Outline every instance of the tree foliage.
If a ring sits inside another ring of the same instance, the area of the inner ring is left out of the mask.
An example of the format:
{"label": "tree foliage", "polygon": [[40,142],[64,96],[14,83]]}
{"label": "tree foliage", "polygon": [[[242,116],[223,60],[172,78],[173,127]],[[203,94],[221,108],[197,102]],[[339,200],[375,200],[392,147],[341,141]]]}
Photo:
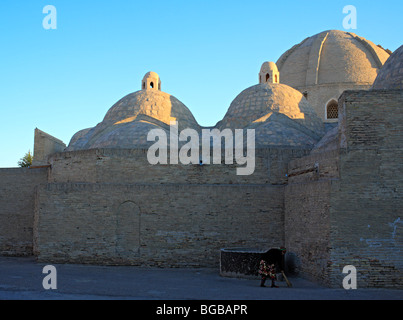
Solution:
{"label": "tree foliage", "polygon": [[30,151],[30,149],[25,155],[23,158],[22,157],[18,163],[18,165],[21,167],[28,167],[32,165],[33,156],[32,155]]}

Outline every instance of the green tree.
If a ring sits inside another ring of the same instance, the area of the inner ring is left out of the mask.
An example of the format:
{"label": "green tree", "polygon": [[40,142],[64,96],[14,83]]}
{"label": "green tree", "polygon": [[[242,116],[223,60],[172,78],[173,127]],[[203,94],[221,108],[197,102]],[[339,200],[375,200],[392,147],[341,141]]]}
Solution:
{"label": "green tree", "polygon": [[25,156],[23,158],[22,157],[18,163],[18,165],[21,167],[28,167],[32,165],[32,162],[33,158],[31,153],[30,150],[25,154]]}

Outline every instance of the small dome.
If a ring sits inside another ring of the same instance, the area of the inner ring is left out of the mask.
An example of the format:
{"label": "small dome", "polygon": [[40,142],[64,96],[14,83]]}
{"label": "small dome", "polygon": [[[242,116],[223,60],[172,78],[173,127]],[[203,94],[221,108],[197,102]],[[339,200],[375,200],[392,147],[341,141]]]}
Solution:
{"label": "small dome", "polygon": [[285,122],[279,121],[281,119],[271,119],[274,121],[268,121],[256,128],[255,134],[256,138],[256,146],[259,147],[281,146],[298,147],[311,148],[317,143],[317,138],[305,132],[300,128],[296,128],[289,124]]}
{"label": "small dome", "polygon": [[265,73],[271,71],[279,72],[278,71],[277,65],[273,62],[264,62],[261,67],[260,71],[261,73]]}
{"label": "small dome", "polygon": [[154,89],[161,91],[161,81],[159,76],[157,73],[150,71],[144,76],[142,81],[142,85],[141,89],[145,90]]}
{"label": "small dome", "polygon": [[335,126],[326,133],[321,140],[317,143],[313,149],[312,148],[311,154],[322,153],[322,152],[335,150],[339,148],[339,127]]}
{"label": "small dome", "polygon": [[[234,99],[222,121],[216,125],[221,130],[226,128],[235,129],[241,129],[252,128],[256,130],[257,142],[260,145],[298,145],[303,145],[302,140],[309,136],[309,142],[306,144],[313,145],[323,134],[323,124],[321,120],[307,101],[300,92],[286,85],[280,84],[265,83],[253,86],[243,91]],[[280,138],[280,136],[284,136],[285,132],[291,133],[289,139]],[[300,134],[298,139],[295,138],[298,131]]]}
{"label": "small dome", "polygon": [[264,62],[261,67],[259,74],[259,82],[260,84],[265,83],[279,83],[280,81],[280,75],[277,66],[274,62]]}
{"label": "small dome", "polygon": [[286,85],[280,84],[273,84],[267,83],[253,86],[244,90],[234,99],[229,108],[221,123],[221,127],[243,128],[254,122],[262,122],[267,115],[273,113],[281,113],[289,118],[300,122],[310,128],[314,131],[321,130],[322,126],[322,121],[316,116],[315,112],[300,92]]}
{"label": "small dome", "polygon": [[373,85],[372,89],[386,89],[390,90],[395,89],[403,89],[403,45],[394,52],[386,62],[383,67],[380,71]]}
{"label": "small dome", "polygon": [[346,83],[368,85],[372,85],[379,71],[389,56],[387,52],[373,43],[352,33],[334,30],[330,30],[318,34],[308,38],[293,47],[282,55],[277,62],[277,65],[282,77],[281,82],[298,89],[313,85],[324,84],[337,84]]}
{"label": "small dome", "polygon": [[161,128],[168,132],[170,123],[174,121],[178,122],[179,130],[190,128],[200,130],[199,126],[189,109],[176,98],[166,93],[156,90],[142,90],[130,94],[121,99],[109,109],[102,122],[93,128],[83,130],[74,135],[66,151],[99,148],[143,148],[150,144],[147,140],[148,131],[154,128]]}
{"label": "small dome", "polygon": [[159,78],[159,76],[156,72],[150,71],[151,72],[147,72],[143,78],[144,79],[151,77],[156,78],[160,79]]}
{"label": "small dome", "polygon": [[136,121],[134,122],[130,122],[108,127],[100,136],[95,139],[91,145],[91,148],[124,148],[128,149],[135,148],[147,148],[154,143],[147,141],[147,136],[149,131],[153,129],[160,129],[161,127],[155,124],[144,121]]}

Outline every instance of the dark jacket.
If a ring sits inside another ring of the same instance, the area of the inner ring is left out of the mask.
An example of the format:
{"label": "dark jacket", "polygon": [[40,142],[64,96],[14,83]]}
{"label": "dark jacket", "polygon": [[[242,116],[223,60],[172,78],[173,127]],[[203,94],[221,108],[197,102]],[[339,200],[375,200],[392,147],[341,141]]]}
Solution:
{"label": "dark jacket", "polygon": [[270,250],[262,254],[262,259],[268,263],[269,265],[274,264],[276,268],[276,271],[279,272],[284,271],[284,264],[285,266],[284,259],[284,255],[282,250],[278,249],[270,249]]}

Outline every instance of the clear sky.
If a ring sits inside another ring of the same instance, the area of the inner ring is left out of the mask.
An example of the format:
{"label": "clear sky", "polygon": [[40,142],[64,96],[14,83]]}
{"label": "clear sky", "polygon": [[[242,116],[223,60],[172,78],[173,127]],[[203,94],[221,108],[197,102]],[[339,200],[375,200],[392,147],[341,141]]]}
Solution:
{"label": "clear sky", "polygon": [[[92,127],[101,121],[110,107],[122,97],[139,89],[145,72],[154,71],[161,76],[162,90],[181,100],[191,111],[200,125],[210,126],[222,119],[233,99],[244,89],[256,83],[261,64],[265,61],[276,61],[285,51],[306,38],[322,31],[333,29],[343,30],[343,6],[354,5],[357,9],[357,29],[350,31],[393,51],[403,44],[402,0],[368,0],[336,1],[310,0],[304,1],[238,0],[188,0],[184,1],[166,0],[140,1],[134,0],[0,0],[0,167],[16,167],[18,161],[29,150],[33,151],[34,131],[36,127],[52,135],[68,144],[73,134],[82,129]],[[41,22],[47,16],[42,12],[45,5],[53,5],[57,10],[57,30],[45,30]]]}

